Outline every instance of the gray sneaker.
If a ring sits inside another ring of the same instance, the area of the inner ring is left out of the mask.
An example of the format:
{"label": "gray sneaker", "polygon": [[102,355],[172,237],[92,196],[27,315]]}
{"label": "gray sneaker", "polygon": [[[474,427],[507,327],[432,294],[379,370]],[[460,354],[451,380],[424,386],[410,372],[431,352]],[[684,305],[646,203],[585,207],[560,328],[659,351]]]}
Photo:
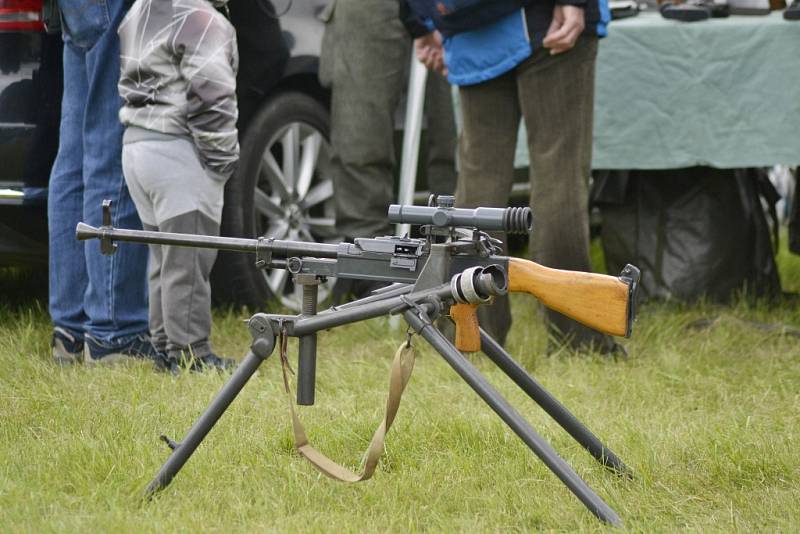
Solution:
{"label": "gray sneaker", "polygon": [[84,349],[84,341],[76,338],[75,336],[63,328],[59,327],[55,327],[53,331],[51,343],[51,351],[54,362],[60,365],[72,365],[81,362]]}

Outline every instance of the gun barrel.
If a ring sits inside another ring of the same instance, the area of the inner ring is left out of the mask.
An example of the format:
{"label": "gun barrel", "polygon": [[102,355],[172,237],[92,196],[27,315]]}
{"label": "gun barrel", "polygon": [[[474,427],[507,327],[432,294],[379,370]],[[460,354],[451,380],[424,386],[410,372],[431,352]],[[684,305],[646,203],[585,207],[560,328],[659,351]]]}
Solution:
{"label": "gun barrel", "polygon": [[120,229],[105,227],[98,228],[79,222],[76,228],[76,236],[78,240],[97,239],[107,239],[111,241],[121,241],[138,243],[172,245],[193,247],[242,252],[270,252],[274,256],[281,258],[311,256],[319,258],[337,258],[339,248],[336,244],[316,243],[282,240],[263,240],[242,238],[220,237],[151,231]]}
{"label": "gun barrel", "polygon": [[388,216],[390,222],[394,223],[418,225],[432,225],[440,227],[454,226],[469,227],[487,231],[502,231],[513,234],[527,234],[532,230],[533,222],[531,209],[527,207],[494,208],[480,207],[474,209],[441,207],[400,205],[394,204],[389,207]]}

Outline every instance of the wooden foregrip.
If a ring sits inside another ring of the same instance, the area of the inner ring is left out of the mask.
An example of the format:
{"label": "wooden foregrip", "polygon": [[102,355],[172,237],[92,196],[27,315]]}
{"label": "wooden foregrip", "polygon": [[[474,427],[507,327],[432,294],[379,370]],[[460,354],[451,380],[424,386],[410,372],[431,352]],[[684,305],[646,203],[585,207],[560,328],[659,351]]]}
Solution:
{"label": "wooden foregrip", "polygon": [[450,307],[450,314],[456,326],[455,341],[456,348],[463,352],[476,352],[480,351],[481,347],[479,325],[476,311],[478,306],[469,304],[456,304]]}
{"label": "wooden foregrip", "polygon": [[516,258],[509,258],[509,291],[530,293],[546,306],[596,330],[617,336],[628,336],[628,317],[630,286],[616,277],[600,274],[552,269],[527,260]]}

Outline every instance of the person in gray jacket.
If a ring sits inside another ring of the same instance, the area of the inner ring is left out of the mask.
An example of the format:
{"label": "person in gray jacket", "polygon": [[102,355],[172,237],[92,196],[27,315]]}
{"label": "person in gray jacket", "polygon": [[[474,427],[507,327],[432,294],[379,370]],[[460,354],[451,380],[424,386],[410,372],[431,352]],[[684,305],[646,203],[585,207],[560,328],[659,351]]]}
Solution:
{"label": "person in gray jacket", "polygon": [[[235,32],[228,20],[214,8],[223,6],[228,0],[137,0],[120,25],[121,75],[118,88],[123,101],[119,119],[125,126],[122,160],[125,178],[145,229],[194,234],[219,235],[225,183],[235,170],[238,162],[236,79],[238,60]],[[211,326],[211,298],[209,276],[217,251],[196,248],[150,245],[149,290],[149,320],[152,339],[157,348],[166,352],[172,367],[180,363],[194,368],[231,366],[234,362],[214,356],[209,341]]]}
{"label": "person in gray jacket", "polygon": [[[399,0],[332,0],[322,16],[326,22],[320,61],[320,82],[331,89],[331,149],[330,172],[333,181],[337,231],[344,240],[392,234],[386,215],[389,204],[395,202],[395,176],[397,170],[395,148],[395,113],[407,83],[412,43],[398,16]],[[426,133],[422,145],[428,189],[435,194],[452,194],[455,187],[456,131],[450,85],[437,73],[432,73],[427,79],[425,95]],[[374,282],[339,279],[334,289],[334,301],[364,296],[380,284]]]}

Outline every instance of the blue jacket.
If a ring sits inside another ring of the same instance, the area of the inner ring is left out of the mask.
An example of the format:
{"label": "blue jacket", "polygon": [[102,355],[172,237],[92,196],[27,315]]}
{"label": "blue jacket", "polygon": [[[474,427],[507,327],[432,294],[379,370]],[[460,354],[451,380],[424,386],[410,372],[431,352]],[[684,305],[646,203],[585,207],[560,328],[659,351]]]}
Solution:
{"label": "blue jacket", "polygon": [[[610,15],[607,0],[521,0],[526,6],[517,8],[498,19],[492,20],[490,16],[474,17],[482,23],[474,29],[454,33],[450,31],[443,32],[445,56],[449,81],[456,85],[472,85],[495,78],[513,69],[532,54],[534,50],[540,47],[552,20],[552,14],[556,4],[583,7],[585,12],[585,27],[584,34],[601,37],[606,35]],[[416,37],[431,31],[438,21],[436,16],[431,16],[436,0],[401,0],[401,17],[410,33]],[[427,11],[421,6],[427,2],[429,7]]]}
{"label": "blue jacket", "polygon": [[409,7],[421,20],[430,20],[443,36],[448,37],[459,33],[476,29],[496,21],[518,10],[532,0],[406,0]]}

